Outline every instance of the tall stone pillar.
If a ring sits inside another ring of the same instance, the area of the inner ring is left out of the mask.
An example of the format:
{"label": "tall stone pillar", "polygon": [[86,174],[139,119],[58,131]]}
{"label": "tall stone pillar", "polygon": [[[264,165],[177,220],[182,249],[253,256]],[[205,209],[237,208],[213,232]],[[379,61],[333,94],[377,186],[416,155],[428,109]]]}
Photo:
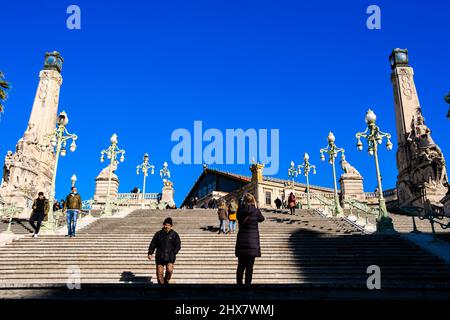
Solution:
{"label": "tall stone pillar", "polygon": [[264,196],[263,191],[260,185],[260,184],[263,180],[263,174],[264,164],[255,163],[251,165],[250,169],[252,174],[251,183],[253,184],[254,188],[254,195],[258,206],[260,206],[264,204]]}
{"label": "tall stone pillar", "polygon": [[[45,53],[44,69],[40,71],[39,77],[40,79],[31,112],[27,128],[21,139],[17,142],[15,152],[8,151],[4,161],[3,172],[3,176],[0,189],[0,194],[8,203],[12,203],[25,208],[30,206],[30,202],[41,190],[48,197],[50,193],[51,184],[54,167],[55,158],[54,153],[52,148],[43,146],[49,145],[49,136],[55,129],[58,110],[60,87],[62,83],[62,78],[61,74],[63,59],[58,52]],[[27,215],[27,211],[23,214]]]}
{"label": "tall stone pillar", "polygon": [[423,201],[436,206],[442,206],[440,201],[445,195],[447,191],[446,185],[448,181],[444,157],[439,147],[433,140],[431,136],[431,130],[426,126],[413,78],[414,72],[409,63],[407,50],[395,49],[390,56],[391,70],[391,79],[394,91],[394,96],[397,132],[398,145],[397,158],[398,175],[397,180],[397,190],[399,205],[403,206],[407,205],[422,206]]}

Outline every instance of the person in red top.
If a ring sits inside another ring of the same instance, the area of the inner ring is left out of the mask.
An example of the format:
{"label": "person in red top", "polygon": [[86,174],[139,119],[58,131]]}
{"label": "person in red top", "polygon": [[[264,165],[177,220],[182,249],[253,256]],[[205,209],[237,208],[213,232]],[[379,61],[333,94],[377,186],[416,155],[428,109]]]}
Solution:
{"label": "person in red top", "polygon": [[295,195],[291,192],[288,199],[288,206],[290,210],[290,214],[293,215],[295,212],[295,210],[297,203]]}

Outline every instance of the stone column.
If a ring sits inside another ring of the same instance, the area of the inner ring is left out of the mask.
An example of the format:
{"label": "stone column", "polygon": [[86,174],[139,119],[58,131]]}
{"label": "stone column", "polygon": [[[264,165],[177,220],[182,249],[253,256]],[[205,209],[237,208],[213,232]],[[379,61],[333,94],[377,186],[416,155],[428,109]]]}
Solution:
{"label": "stone column", "polygon": [[422,199],[421,189],[424,189],[425,201],[429,201],[432,205],[442,206],[440,201],[445,195],[447,191],[446,185],[448,180],[444,157],[439,147],[431,137],[431,131],[425,124],[414,81],[414,72],[409,63],[407,50],[395,49],[390,56],[391,68],[391,79],[394,91],[394,96],[397,132],[398,143],[397,158],[398,175],[397,180],[397,189],[399,206],[412,205],[421,207]]}
{"label": "stone column", "polygon": [[[56,125],[56,121],[58,110],[60,87],[62,83],[62,78],[61,73],[63,60],[58,52],[52,52],[45,55],[44,69],[40,71],[39,78],[39,82],[26,131],[16,145],[15,152],[9,151],[8,150],[3,168],[3,177],[0,189],[0,195],[5,199],[7,203],[12,203],[25,208],[29,206],[33,198],[37,197],[37,193],[41,191],[48,197],[50,192],[51,184],[55,161],[55,156],[51,147],[44,148],[43,145],[49,145],[50,139],[48,135],[54,132]],[[23,217],[29,217],[30,207],[23,212]]]}

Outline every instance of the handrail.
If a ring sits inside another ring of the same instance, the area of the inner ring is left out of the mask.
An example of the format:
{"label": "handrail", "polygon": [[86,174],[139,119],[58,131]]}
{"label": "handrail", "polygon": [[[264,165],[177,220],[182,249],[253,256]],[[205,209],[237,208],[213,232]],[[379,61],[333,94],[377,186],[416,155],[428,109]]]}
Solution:
{"label": "handrail", "polygon": [[4,207],[0,209],[0,215],[2,219],[6,216],[8,217],[8,227],[6,231],[4,233],[8,234],[12,234],[11,227],[14,216],[20,213],[24,210],[24,208],[15,206],[13,203],[12,205],[8,205],[6,208]]}
{"label": "handrail", "polygon": [[[346,217],[346,219],[355,224],[362,229],[367,232],[372,232],[376,231],[376,224],[370,222],[370,217],[378,217],[379,212],[379,208],[372,208],[368,206],[364,203],[359,201],[356,199],[344,199],[344,202],[349,205],[350,213]],[[356,212],[356,217],[353,213],[354,209]],[[364,216],[362,218],[361,214]],[[345,209],[344,212],[345,215]]]}
{"label": "handrail", "polygon": [[440,211],[434,211],[432,207],[428,208],[412,206],[401,206],[400,209],[408,215],[412,217],[413,221],[413,225],[414,229],[413,232],[418,232],[414,217],[417,216],[421,220],[427,219],[430,223],[432,231],[433,237],[433,242],[437,240],[436,236],[435,227],[434,225],[437,224],[444,230],[450,228],[450,221],[446,224],[440,221],[446,218],[450,218],[450,217],[445,215],[443,211],[439,212]]}

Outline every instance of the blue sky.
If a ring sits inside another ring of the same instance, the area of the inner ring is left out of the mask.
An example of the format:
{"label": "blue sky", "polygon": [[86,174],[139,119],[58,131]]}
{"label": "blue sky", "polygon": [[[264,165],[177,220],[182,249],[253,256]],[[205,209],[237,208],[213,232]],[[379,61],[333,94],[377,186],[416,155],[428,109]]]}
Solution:
{"label": "blue sky", "polygon": [[[323,1],[315,3],[311,1],[195,1],[51,1],[2,1],[0,8],[0,27],[3,32],[0,53],[0,68],[13,86],[0,122],[0,155],[13,148],[25,130],[38,82],[38,74],[46,51],[59,50],[65,59],[59,109],[65,110],[70,117],[69,131],[79,134],[78,150],[60,161],[57,182],[57,195],[60,199],[68,190],[72,173],[77,173],[79,191],[85,199],[93,196],[96,176],[101,171],[100,150],[107,147],[112,133],[118,133],[120,146],[127,151],[126,160],[117,171],[121,181],[120,192],[128,192],[135,186],[141,187],[141,176],[136,176],[135,168],[146,151],[158,169],[168,160],[175,187],[175,200],[179,205],[201,171],[201,165],[173,165],[169,156],[175,144],[169,139],[174,129],[185,128],[192,132],[195,120],[201,120],[205,129],[263,128],[280,130],[280,169],[276,177],[286,178],[290,159],[299,163],[305,151],[309,153],[319,172],[311,179],[311,183],[332,187],[331,167],[319,161],[319,149],[325,146],[328,131],[334,131],[337,145],[346,149],[347,160],[363,174],[366,191],[373,191],[376,184],[373,160],[365,153],[356,151],[354,134],[365,129],[364,116],[367,108],[373,108],[383,131],[392,132],[396,147],[394,107],[388,56],[394,47],[408,48],[410,61],[415,70],[415,81],[426,120],[444,154],[449,158],[447,109],[443,97],[450,89],[448,1]],[[385,189],[394,187],[397,174],[394,151],[381,151],[380,158]],[[66,7],[76,3],[81,9],[81,30],[66,29]],[[366,29],[366,9],[371,3],[381,7],[381,30]],[[248,164],[214,166],[241,174],[249,174]],[[148,190],[158,193],[163,185],[156,174],[148,179]]]}

